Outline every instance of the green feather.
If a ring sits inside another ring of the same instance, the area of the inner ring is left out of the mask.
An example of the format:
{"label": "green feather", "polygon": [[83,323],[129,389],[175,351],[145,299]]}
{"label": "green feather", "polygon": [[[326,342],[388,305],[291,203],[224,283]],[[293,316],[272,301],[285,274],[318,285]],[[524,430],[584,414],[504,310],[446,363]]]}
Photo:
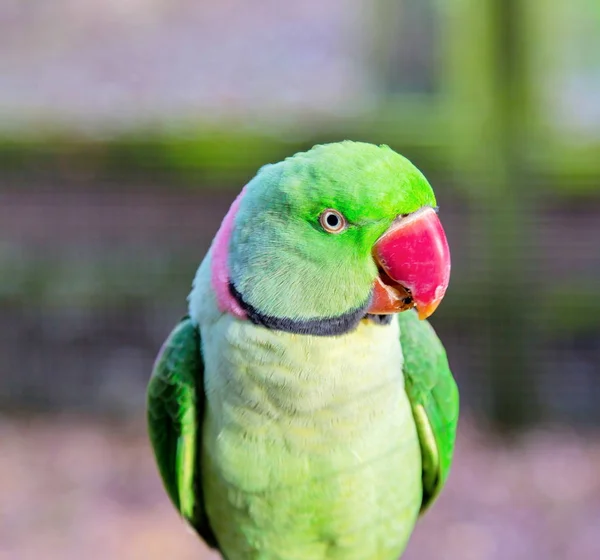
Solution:
{"label": "green feather", "polygon": [[198,330],[189,318],[184,318],[172,331],[158,355],[147,390],[147,416],[149,436],[163,482],[168,494],[176,508],[210,546],[216,546],[216,541],[209,526],[204,507],[201,480],[200,456],[202,425],[204,413],[203,365],[200,347],[200,338]]}
{"label": "green feather", "polygon": [[420,321],[413,310],[399,313],[400,337],[404,358],[404,373],[407,393],[412,407],[421,445],[423,460],[423,499],[422,512],[432,504],[444,485],[451,467],[455,441],[459,410],[459,395],[457,386],[450,370],[444,348],[431,325],[426,321]]}

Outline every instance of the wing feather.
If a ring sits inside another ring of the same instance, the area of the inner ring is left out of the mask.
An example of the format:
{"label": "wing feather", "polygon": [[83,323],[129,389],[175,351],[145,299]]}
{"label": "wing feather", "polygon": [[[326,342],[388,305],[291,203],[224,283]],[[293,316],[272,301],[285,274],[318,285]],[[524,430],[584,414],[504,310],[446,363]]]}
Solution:
{"label": "wing feather", "polygon": [[403,371],[405,376],[406,389],[412,408],[421,446],[423,462],[423,502],[421,511],[424,512],[433,502],[446,482],[452,462],[454,450],[459,411],[459,395],[457,386],[450,369],[445,350],[431,325],[426,321],[420,321],[414,310],[399,313],[400,337],[404,359]]}
{"label": "wing feather", "polygon": [[187,316],[174,328],[157,356],[147,390],[147,412],[148,432],[160,474],[169,497],[182,516],[198,533],[209,546],[217,549],[217,544],[207,519],[203,499],[200,457],[202,426],[205,404],[203,374],[204,368],[201,352],[200,332]]}

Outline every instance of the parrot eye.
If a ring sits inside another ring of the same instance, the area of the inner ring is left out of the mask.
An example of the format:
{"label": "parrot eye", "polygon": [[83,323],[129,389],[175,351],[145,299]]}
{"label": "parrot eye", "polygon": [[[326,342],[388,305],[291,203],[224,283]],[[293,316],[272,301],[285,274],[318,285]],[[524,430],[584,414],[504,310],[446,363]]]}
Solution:
{"label": "parrot eye", "polygon": [[324,230],[330,233],[339,233],[343,231],[347,226],[347,222],[345,218],[341,213],[336,210],[332,209],[325,209],[321,214],[319,218],[320,223]]}

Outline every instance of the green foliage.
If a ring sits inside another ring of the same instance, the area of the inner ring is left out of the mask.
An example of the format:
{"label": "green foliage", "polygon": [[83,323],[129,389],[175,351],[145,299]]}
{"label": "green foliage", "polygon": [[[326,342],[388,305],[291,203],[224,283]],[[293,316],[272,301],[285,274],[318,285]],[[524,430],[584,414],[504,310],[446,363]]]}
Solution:
{"label": "green foliage", "polygon": [[149,304],[153,302],[181,302],[182,294],[186,294],[190,287],[190,280],[197,265],[197,259],[192,255],[176,254],[172,249],[166,248],[140,258],[131,259],[136,249],[108,252],[95,252],[89,255],[57,256],[50,255],[25,257],[18,254],[0,254],[0,303],[34,307],[71,307],[88,308],[125,305],[135,302]]}
{"label": "green foliage", "polygon": [[252,177],[258,168],[266,162],[279,160],[293,152],[309,147],[306,142],[286,140],[262,134],[223,129],[198,131],[165,132],[152,130],[140,130],[104,139],[78,137],[67,133],[55,133],[15,139],[0,139],[0,171],[29,174],[33,173],[79,179],[83,176],[97,179],[110,178],[146,180],[150,178],[169,182],[169,186],[193,186],[199,188],[220,185],[238,185]]}

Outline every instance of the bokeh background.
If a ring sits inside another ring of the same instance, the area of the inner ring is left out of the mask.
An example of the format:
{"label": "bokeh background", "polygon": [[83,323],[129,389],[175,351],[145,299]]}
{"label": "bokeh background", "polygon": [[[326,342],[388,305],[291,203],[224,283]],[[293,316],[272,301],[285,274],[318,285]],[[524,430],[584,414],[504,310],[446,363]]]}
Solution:
{"label": "bokeh background", "polygon": [[464,399],[455,466],[446,491],[418,527],[405,557],[410,560],[597,560],[600,556],[600,4],[595,0],[310,0],[283,2],[276,0],[66,0],[42,1],[0,0],[0,559],[132,560],[213,558],[177,518],[162,489],[145,436],[144,391],[155,353],[182,312],[193,274],[232,199],[257,168],[317,143],[347,138],[388,144],[414,161],[434,184],[453,254],[453,276],[448,295],[432,321],[444,341]]}

